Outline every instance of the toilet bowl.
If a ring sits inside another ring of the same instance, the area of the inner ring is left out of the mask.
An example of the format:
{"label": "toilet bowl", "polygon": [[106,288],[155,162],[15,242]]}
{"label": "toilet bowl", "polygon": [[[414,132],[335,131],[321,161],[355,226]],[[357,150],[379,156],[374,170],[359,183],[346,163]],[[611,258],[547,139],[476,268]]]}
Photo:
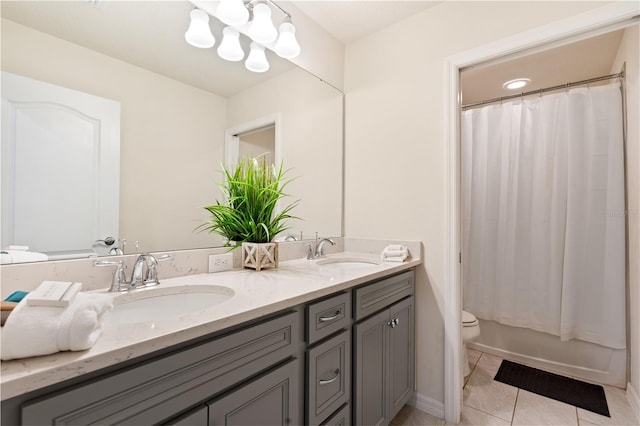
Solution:
{"label": "toilet bowl", "polygon": [[468,376],[470,373],[469,361],[468,360],[466,348],[466,343],[478,337],[480,333],[479,323],[476,317],[472,314],[468,312],[463,310],[462,313],[462,329],[463,351],[463,355],[464,361],[463,366],[464,370],[463,373],[464,377]]}

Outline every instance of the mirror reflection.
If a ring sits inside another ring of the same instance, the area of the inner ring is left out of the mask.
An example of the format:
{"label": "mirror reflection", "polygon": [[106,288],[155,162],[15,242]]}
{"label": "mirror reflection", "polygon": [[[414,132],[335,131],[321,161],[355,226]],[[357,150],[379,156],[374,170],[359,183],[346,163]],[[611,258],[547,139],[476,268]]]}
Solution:
{"label": "mirror reflection", "polygon": [[[101,227],[93,223],[83,240],[93,254],[105,255],[126,238],[125,252],[144,251],[163,251],[220,246],[225,242],[219,237],[195,230],[209,217],[203,207],[222,197],[216,183],[222,179],[221,166],[242,153],[239,147],[234,145],[233,138],[259,128],[272,127],[275,162],[282,161],[296,178],[287,189],[291,196],[302,200],[295,213],[304,220],[292,222],[288,235],[342,236],[342,93],[299,68],[269,52],[270,71],[260,74],[247,71],[242,63],[222,61],[212,49],[198,49],[186,44],[184,37],[193,5],[185,1],[99,2],[97,8],[90,2],[72,2],[2,1],[2,71],[114,102],[120,105],[119,171],[115,177],[103,177],[96,182],[117,182],[117,217],[115,228]],[[52,149],[57,154],[55,166],[35,166],[27,173],[42,191],[33,191],[21,206],[48,224],[32,231],[41,234],[55,228],[59,231],[53,239],[62,243],[60,248],[47,246],[45,251],[55,258],[58,251],[73,258],[75,248],[64,237],[72,238],[59,221],[52,222],[55,216],[47,206],[62,205],[62,211],[77,212],[79,208],[60,196],[43,199],[54,182],[84,182],[83,176],[65,163],[71,157],[62,150]],[[7,188],[6,163],[14,157],[3,154],[2,247],[31,245],[29,241],[19,240],[5,225],[5,218],[13,215],[14,223],[25,216]],[[212,17],[210,23],[213,34],[221,37],[222,25]],[[67,178],[52,177],[61,170],[67,171]],[[99,146],[91,151],[95,157],[102,152]],[[98,208],[97,218],[108,214]],[[61,195],[70,185],[62,183]],[[111,245],[106,244],[110,237],[117,241]],[[241,37],[246,52],[247,40]]]}

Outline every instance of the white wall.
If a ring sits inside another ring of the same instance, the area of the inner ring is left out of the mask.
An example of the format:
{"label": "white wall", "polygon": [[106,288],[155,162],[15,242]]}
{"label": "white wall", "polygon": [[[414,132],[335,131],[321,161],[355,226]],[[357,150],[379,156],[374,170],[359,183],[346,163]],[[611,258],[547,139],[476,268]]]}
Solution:
{"label": "white wall", "polygon": [[597,2],[445,2],[347,46],[345,64],[346,119],[345,176],[345,233],[352,237],[419,239],[424,243],[424,265],[416,271],[417,389],[420,397],[437,410],[444,400],[444,358],[443,299],[447,242],[447,156],[445,96],[445,59],[452,55],[603,5]]}
{"label": "white wall", "polygon": [[213,203],[221,195],[216,183],[219,179],[218,169],[223,160],[223,143],[226,124],[226,102],[224,98],[76,45],[3,19],[2,24],[2,70],[59,85],[121,102],[122,110],[121,120],[120,235],[130,241],[139,240],[143,251],[153,251],[217,246],[222,240],[205,232],[194,232],[195,228],[210,216],[202,207]]}
{"label": "white wall", "polygon": [[[639,61],[640,41],[640,26],[636,25],[625,30],[622,41],[611,72],[619,72],[626,61],[626,76],[625,80],[627,113],[627,137],[626,144],[627,180],[628,258],[628,268],[630,323],[629,331],[630,337],[630,383],[637,395],[640,390],[640,227],[640,127],[638,121],[640,114],[640,66]],[[636,400],[636,407],[640,404]]]}
{"label": "white wall", "polygon": [[298,236],[301,230],[307,236],[317,232],[322,236],[340,236],[342,229],[342,131],[343,101],[341,92],[327,85],[298,67],[288,72],[244,91],[228,99],[228,124],[230,128],[278,113],[281,118],[281,133],[280,157],[285,169],[292,168],[288,176],[294,179],[285,190],[291,197],[285,203],[300,199],[301,203],[291,213],[304,220],[291,222],[292,228],[286,232]]}

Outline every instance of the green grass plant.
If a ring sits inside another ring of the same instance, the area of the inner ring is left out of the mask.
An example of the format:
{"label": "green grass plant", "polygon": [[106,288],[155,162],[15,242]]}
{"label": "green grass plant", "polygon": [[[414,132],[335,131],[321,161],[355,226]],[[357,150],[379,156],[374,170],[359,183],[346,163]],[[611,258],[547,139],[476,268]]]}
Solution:
{"label": "green grass plant", "polygon": [[299,219],[289,213],[298,205],[300,200],[295,201],[278,210],[278,202],[289,195],[283,191],[292,180],[286,177],[288,170],[284,170],[282,164],[278,167],[266,160],[265,156],[259,156],[255,158],[247,158],[240,160],[237,166],[232,170],[223,167],[225,182],[219,184],[225,198],[224,202],[216,201],[216,205],[203,207],[211,213],[211,217],[202,227],[210,232],[223,236],[228,240],[227,245],[239,246],[243,242],[264,243],[271,242],[275,236],[289,228],[288,219]]}

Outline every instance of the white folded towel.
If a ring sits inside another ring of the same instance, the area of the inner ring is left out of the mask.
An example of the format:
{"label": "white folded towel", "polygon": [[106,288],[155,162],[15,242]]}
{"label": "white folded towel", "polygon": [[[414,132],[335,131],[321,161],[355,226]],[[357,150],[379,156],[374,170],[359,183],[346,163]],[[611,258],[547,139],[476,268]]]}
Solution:
{"label": "white folded towel", "polygon": [[406,246],[400,245],[390,245],[385,248],[381,254],[381,259],[384,261],[402,262],[408,258],[408,250]]}
{"label": "white folded towel", "polygon": [[27,302],[29,294],[16,306],[9,316],[2,330],[1,360],[6,360],[50,354],[66,350],[76,351],[88,349],[94,345],[101,333],[101,325],[104,315],[111,310],[113,306],[112,297],[103,294],[78,293],[67,307],[29,306]]}
{"label": "white folded towel", "polygon": [[2,264],[20,263],[29,262],[40,261],[44,261],[48,260],[48,256],[43,253],[22,250],[6,249],[2,249],[2,256],[0,260]]}

